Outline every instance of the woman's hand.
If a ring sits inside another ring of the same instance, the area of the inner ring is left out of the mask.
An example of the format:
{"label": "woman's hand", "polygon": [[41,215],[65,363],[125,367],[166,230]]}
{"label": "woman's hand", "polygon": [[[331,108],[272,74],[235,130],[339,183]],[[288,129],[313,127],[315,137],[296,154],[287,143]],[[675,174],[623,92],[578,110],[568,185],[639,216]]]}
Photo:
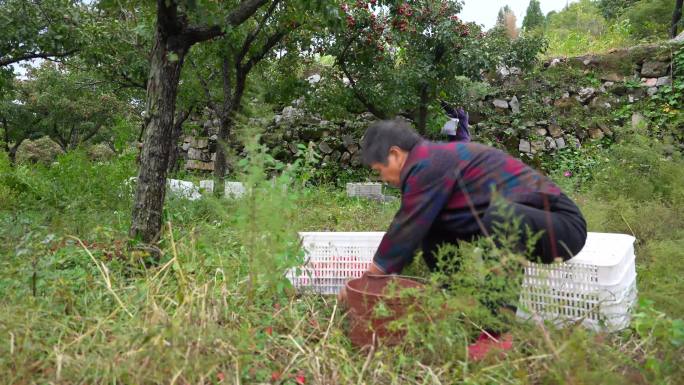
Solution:
{"label": "woman's hand", "polygon": [[342,287],[338,294],[337,298],[340,305],[346,306],[347,301],[347,297],[346,286],[344,287]]}
{"label": "woman's hand", "polygon": [[[386,273],[377,266],[374,263],[370,265],[368,269],[363,275],[383,275]],[[341,288],[341,289],[338,294],[337,298],[340,305],[346,305],[347,301],[347,296],[346,285]]]}

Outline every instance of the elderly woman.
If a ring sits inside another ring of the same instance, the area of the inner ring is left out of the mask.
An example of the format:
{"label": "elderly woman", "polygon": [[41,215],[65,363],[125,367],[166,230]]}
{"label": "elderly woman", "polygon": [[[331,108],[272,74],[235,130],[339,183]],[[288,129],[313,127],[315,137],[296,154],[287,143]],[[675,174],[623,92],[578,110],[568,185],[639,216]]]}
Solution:
{"label": "elderly woman", "polygon": [[518,159],[492,147],[470,142],[436,143],[424,140],[405,121],[379,121],[368,128],[362,141],[363,161],[379,173],[382,180],[401,189],[401,205],[379,247],[369,272],[375,274],[400,273],[411,261],[416,251],[422,248],[424,260],[431,269],[437,268],[435,253],[439,245],[491,235],[495,224],[512,218],[502,218],[497,205],[492,204],[495,195],[501,198],[512,210],[514,216],[519,218],[521,226],[530,230],[521,232],[517,247],[520,252],[525,252],[528,234],[543,233],[533,247],[531,258],[548,264],[556,259],[567,260],[580,251],[586,240],[586,223],[578,207],[550,180]]}

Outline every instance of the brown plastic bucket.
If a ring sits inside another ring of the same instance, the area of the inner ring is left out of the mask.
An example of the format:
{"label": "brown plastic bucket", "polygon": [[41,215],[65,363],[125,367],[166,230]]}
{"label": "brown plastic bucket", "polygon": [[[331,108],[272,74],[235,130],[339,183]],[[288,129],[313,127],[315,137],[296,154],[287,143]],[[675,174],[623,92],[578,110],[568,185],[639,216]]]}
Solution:
{"label": "brown plastic bucket", "polygon": [[[348,281],[346,285],[347,301],[350,308],[349,317],[349,337],[353,344],[359,347],[367,346],[376,343],[391,345],[397,344],[406,333],[402,330],[396,330],[392,331],[388,329],[388,324],[403,317],[412,307],[416,301],[416,296],[404,291],[404,289],[422,289],[424,285],[413,278],[388,275],[365,275],[359,278]],[[375,307],[381,302],[387,310],[388,315],[382,316],[376,314]]]}

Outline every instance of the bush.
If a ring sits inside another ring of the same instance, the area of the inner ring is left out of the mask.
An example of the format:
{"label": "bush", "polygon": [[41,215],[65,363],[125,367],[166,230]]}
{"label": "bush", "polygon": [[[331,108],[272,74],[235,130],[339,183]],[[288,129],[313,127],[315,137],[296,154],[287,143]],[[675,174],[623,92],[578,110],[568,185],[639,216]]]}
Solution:
{"label": "bush", "polygon": [[0,152],[0,210],[9,210],[13,208],[16,203],[17,199],[11,186],[11,180],[13,172],[8,155],[6,152]]}
{"label": "bush", "polygon": [[49,165],[54,162],[58,155],[65,153],[59,145],[47,136],[45,136],[33,141],[28,139],[22,142],[17,149],[16,156],[16,160],[18,164],[35,163],[40,163],[45,165]]}
{"label": "bush", "polygon": [[87,154],[89,159],[93,161],[99,162],[108,161],[112,159],[116,154],[110,147],[103,143],[99,143],[91,146],[87,150]]}
{"label": "bush", "polygon": [[625,12],[623,17],[628,20],[632,26],[632,32],[635,37],[640,39],[657,38],[663,39],[668,37],[668,33],[674,9],[674,1],[670,0],[642,0],[629,7]]}
{"label": "bush", "polygon": [[660,199],[674,205],[684,205],[684,161],[680,153],[671,149],[666,150],[664,145],[654,139],[645,137],[638,134],[634,134],[629,140],[614,146],[611,150],[609,166],[596,173],[596,186],[594,191],[608,199],[615,199],[619,197],[627,197],[638,202]]}

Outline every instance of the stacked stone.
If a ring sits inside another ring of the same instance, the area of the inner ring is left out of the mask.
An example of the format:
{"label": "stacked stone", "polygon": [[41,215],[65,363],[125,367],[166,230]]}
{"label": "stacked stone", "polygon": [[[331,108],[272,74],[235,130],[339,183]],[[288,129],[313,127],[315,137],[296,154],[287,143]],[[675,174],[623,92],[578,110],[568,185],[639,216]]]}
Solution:
{"label": "stacked stone", "polygon": [[296,106],[286,106],[269,124],[263,137],[264,142],[272,149],[275,157],[284,161],[294,160],[302,150],[299,145],[304,145],[308,147],[309,143],[313,144],[312,150],[319,154],[319,166],[325,166],[329,164],[337,164],[342,168],[357,167],[361,165],[360,145],[359,141],[365,130],[375,119],[371,113],[364,113],[351,120],[331,121],[323,119],[300,108]]}
{"label": "stacked stone", "polygon": [[201,137],[185,136],[182,148],[185,153],[185,170],[204,171],[213,171],[216,153],[210,151],[210,139]]}
{"label": "stacked stone", "polygon": [[654,95],[660,87],[672,85],[671,75],[669,77],[671,64],[672,63],[661,61],[650,60],[643,63],[640,70],[641,80],[642,85],[647,88],[647,94],[650,96]]}

